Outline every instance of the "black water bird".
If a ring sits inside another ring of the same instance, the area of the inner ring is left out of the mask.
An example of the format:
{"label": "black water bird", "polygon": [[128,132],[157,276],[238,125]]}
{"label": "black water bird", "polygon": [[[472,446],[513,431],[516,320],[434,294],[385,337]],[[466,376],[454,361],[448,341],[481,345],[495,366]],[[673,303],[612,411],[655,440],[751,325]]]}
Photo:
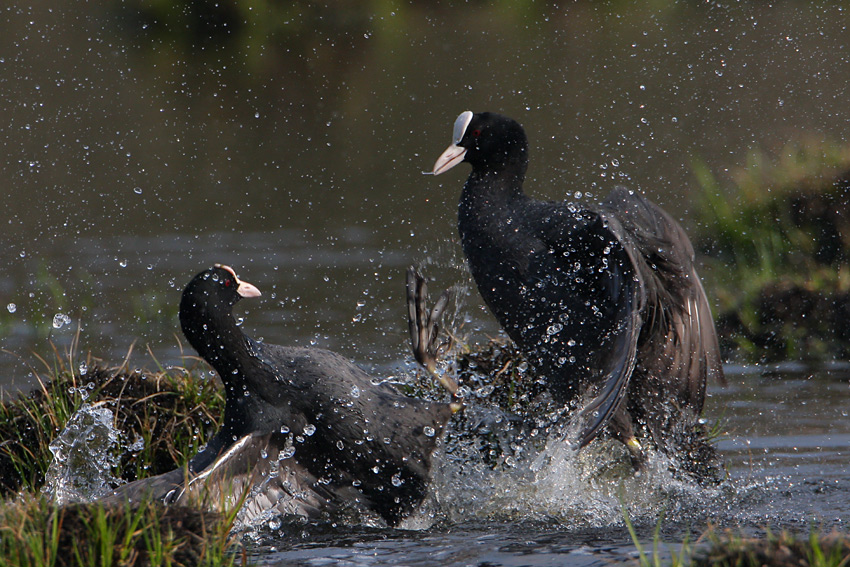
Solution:
{"label": "black water bird", "polygon": [[524,130],[515,120],[493,113],[474,114],[468,111],[461,114],[454,124],[453,143],[438,159],[432,171],[438,175],[465,161],[473,167],[460,196],[458,228],[469,269],[487,306],[545,381],[555,402],[580,408],[578,443],[583,448],[604,429],[629,447],[636,467],[644,457],[636,433],[642,429],[661,449],[668,450],[676,433],[693,425],[703,409],[707,377],[724,381],[717,339],[706,295],[695,270],[693,248],[683,229],[670,215],[640,195],[621,187],[614,189],[606,201],[594,206],[534,200],[522,191],[528,163],[528,144]]}
{"label": "black water bird", "polygon": [[422,501],[426,490],[432,454],[442,430],[453,411],[451,404],[430,402],[403,395],[390,385],[375,380],[360,368],[336,353],[317,348],[276,346],[252,339],[244,334],[232,316],[232,308],[242,297],[259,297],[259,289],[239,279],[231,267],[218,265],[195,276],[183,291],[179,314],[182,329],[191,346],[215,369],[225,386],[226,403],[222,429],[189,463],[188,471],[178,470],[120,487],[110,499],[117,500],[144,496],[180,503],[197,494],[212,502],[250,489],[250,515],[272,510],[319,519],[358,502],[379,515],[390,525],[396,525]]}

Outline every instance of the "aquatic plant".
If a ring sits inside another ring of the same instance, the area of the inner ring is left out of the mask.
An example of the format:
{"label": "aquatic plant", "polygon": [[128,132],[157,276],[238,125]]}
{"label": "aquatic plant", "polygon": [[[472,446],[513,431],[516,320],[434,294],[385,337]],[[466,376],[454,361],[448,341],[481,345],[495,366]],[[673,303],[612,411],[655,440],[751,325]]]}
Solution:
{"label": "aquatic plant", "polygon": [[807,537],[785,531],[777,535],[768,530],[763,537],[747,537],[731,530],[720,533],[710,528],[703,536],[709,543],[708,547],[694,553],[691,564],[696,567],[759,567],[765,565],[780,567],[802,566],[817,567],[837,567],[846,565],[850,559],[850,535],[836,531],[824,534],[812,529]]}
{"label": "aquatic plant", "polygon": [[645,550],[638,536],[636,528],[632,522],[622,494],[620,494],[620,501],[623,518],[638,555],[638,560],[641,567],[660,567],[668,564],[672,567],[681,567],[690,564],[690,558],[695,550],[691,544],[689,534],[684,538],[679,547],[679,552],[675,551],[670,545],[666,545],[670,560],[663,558],[660,551],[661,539],[661,530],[665,514],[660,514],[654,528],[651,555]]}
{"label": "aquatic plant", "polygon": [[0,505],[0,565],[28,565],[40,567],[154,565],[193,565],[214,567],[235,565],[240,557],[233,551],[236,541],[231,533],[236,513],[223,514],[208,512],[202,509],[163,505],[146,501],[131,505],[108,507],[98,504],[73,504],[59,507],[42,497],[27,496]]}
{"label": "aquatic plant", "polygon": [[22,489],[35,491],[43,484],[46,471],[52,457],[48,445],[83,402],[82,392],[77,387],[78,381],[57,353],[53,367],[44,358],[38,358],[44,367],[43,371],[32,370],[32,374],[39,384],[38,388],[26,396],[0,402],[0,437],[3,441],[0,445],[0,495],[12,493]]}
{"label": "aquatic plant", "polygon": [[[637,552],[638,561],[641,567],[660,567],[665,564],[674,567],[690,566],[695,567],[842,567],[850,563],[850,534],[835,531],[824,533],[812,528],[807,536],[784,531],[776,535],[768,528],[762,537],[747,536],[730,529],[719,532],[710,524],[695,542],[691,542],[689,534],[678,544],[678,552],[674,548],[674,544],[667,544],[662,540],[661,531],[665,515],[659,515],[653,532],[651,552],[645,549],[631,520],[621,494],[621,507],[624,521]],[[666,548],[667,556],[662,552],[662,544]]]}
{"label": "aquatic plant", "polygon": [[850,218],[846,204],[850,190],[850,146],[813,141],[788,144],[775,158],[754,149],[744,167],[732,173],[732,187],[723,187],[705,164],[696,161],[693,168],[702,191],[702,206],[697,209],[699,223],[698,246],[709,258],[705,272],[707,286],[718,301],[717,325],[726,356],[736,355],[749,361],[798,360],[817,360],[848,357],[850,333],[845,323],[850,313]]}
{"label": "aquatic plant", "polygon": [[39,387],[28,395],[0,402],[0,470],[0,495],[13,493],[22,489],[35,492],[43,485],[46,471],[53,457],[48,445],[63,429],[71,416],[85,404],[101,404],[113,410],[115,427],[122,437],[121,450],[114,476],[127,481],[163,473],[186,464],[218,428],[224,405],[223,394],[213,380],[205,379],[201,370],[176,367],[152,372],[127,368],[127,360],[119,367],[109,367],[89,356],[84,362],[76,362],[73,348],[64,356],[55,351],[52,363],[40,358],[43,369],[31,369]]}

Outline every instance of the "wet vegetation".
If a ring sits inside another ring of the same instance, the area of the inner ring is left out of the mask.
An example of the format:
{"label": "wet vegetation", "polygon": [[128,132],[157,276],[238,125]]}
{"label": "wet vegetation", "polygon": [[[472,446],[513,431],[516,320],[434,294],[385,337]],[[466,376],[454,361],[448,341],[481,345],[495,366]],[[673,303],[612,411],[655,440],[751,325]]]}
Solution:
{"label": "wet vegetation", "polygon": [[850,315],[850,214],[847,204],[850,193],[850,148],[840,145],[810,142],[790,145],[773,158],[757,150],[750,155],[747,166],[734,172],[732,187],[725,187],[700,163],[695,170],[703,191],[703,205],[697,208],[700,224],[698,237],[699,247],[709,258],[706,286],[718,301],[717,325],[727,359],[739,357],[745,361],[780,361],[787,360],[818,361],[850,358],[850,328],[846,323]]}
{"label": "wet vegetation", "polygon": [[0,494],[7,495],[23,490],[36,492],[44,485],[46,471],[53,457],[49,445],[61,431],[71,416],[85,404],[104,406],[114,413],[114,425],[122,437],[120,446],[134,448],[117,455],[115,476],[127,482],[163,473],[185,465],[217,430],[224,405],[223,393],[212,380],[204,379],[199,371],[176,368],[154,372],[128,369],[125,364],[112,369],[90,359],[75,366],[72,358],[64,359],[57,355],[51,368],[46,362],[44,371],[34,372],[41,386],[29,394],[0,403],[0,436],[4,441],[0,447]]}
{"label": "wet vegetation", "polygon": [[694,554],[690,564],[696,567],[758,567],[766,565],[780,567],[835,567],[846,565],[850,557],[850,535],[834,531],[823,535],[813,530],[808,536],[800,536],[784,531],[777,535],[769,532],[763,537],[748,537],[737,534],[731,530],[720,532],[709,530],[701,539],[708,542],[708,546],[700,549]]}
{"label": "wet vegetation", "polygon": [[245,560],[231,550],[235,543],[230,533],[236,513],[226,515],[215,514],[201,509],[174,506],[168,507],[158,503],[144,502],[124,507],[106,507],[96,504],[56,506],[45,498],[29,496],[0,506],[0,564],[59,567],[82,566],[137,566],[176,565],[213,567],[245,564]]}
{"label": "wet vegetation", "polygon": [[682,542],[671,545],[663,543],[661,535],[661,522],[657,523],[649,551],[641,542],[635,528],[626,515],[625,519],[629,532],[637,550],[638,562],[641,567],[659,567],[663,565],[679,567],[842,567],[850,561],[850,535],[836,531],[827,533],[811,530],[807,536],[802,536],[786,531],[776,534],[768,530],[762,537],[747,536],[730,529],[720,531],[711,526],[695,541],[686,536]]}
{"label": "wet vegetation", "polygon": [[43,361],[44,370],[34,372],[40,387],[29,394],[0,402],[0,492],[7,499],[0,507],[0,564],[49,566],[80,565],[234,565],[238,557],[231,550],[235,543],[231,536],[237,510],[220,515],[200,508],[166,507],[158,503],[141,502],[129,507],[105,507],[95,504],[71,504],[58,507],[41,494],[53,455],[50,446],[76,412],[85,407],[109,407],[121,437],[111,461],[115,478],[130,481],[167,472],[184,465],[216,431],[225,402],[220,388],[199,369],[129,370],[125,364],[111,368],[90,358],[83,362],[56,354],[51,364]]}

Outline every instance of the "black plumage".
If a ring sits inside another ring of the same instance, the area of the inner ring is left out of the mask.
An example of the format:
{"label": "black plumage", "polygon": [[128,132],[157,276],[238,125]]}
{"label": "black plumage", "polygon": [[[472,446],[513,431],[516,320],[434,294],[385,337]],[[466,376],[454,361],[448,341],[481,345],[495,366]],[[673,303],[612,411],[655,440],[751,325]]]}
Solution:
{"label": "black plumage", "polygon": [[634,428],[646,429],[657,446],[668,450],[673,433],[694,424],[703,407],[707,377],[724,381],[717,339],[706,295],[695,270],[693,247],[680,225],[664,211],[640,195],[623,188],[616,188],[605,201],[595,206],[533,200],[522,191],[528,163],[528,145],[524,129],[512,119],[496,114],[463,112],[455,122],[453,142],[433,167],[437,175],[465,160],[473,167],[460,196],[458,227],[470,271],[487,306],[541,375],[556,402],[581,407],[579,445],[583,447],[607,427],[611,434],[628,445],[636,459],[642,458]]}
{"label": "black plumage", "polygon": [[268,508],[315,518],[358,502],[377,513],[390,525],[396,525],[422,501],[428,483],[431,455],[445,423],[452,414],[451,406],[403,396],[391,385],[380,383],[342,356],[324,349],[270,345],[250,338],[236,325],[231,308],[243,297],[259,296],[259,291],[249,283],[240,281],[230,267],[217,265],[193,278],[183,292],[179,313],[182,330],[190,343],[217,372],[225,386],[226,405],[222,428],[202,451],[190,461],[188,472],[176,471],[121,487],[113,498],[134,498],[144,493],[173,502],[201,492],[208,498],[253,488],[252,504],[258,513]]}

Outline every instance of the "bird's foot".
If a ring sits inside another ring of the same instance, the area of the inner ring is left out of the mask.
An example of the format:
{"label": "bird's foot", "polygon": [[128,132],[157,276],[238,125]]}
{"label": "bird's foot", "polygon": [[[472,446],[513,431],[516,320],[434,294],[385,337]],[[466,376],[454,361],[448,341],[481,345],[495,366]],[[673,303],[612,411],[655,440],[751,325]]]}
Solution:
{"label": "bird's foot", "polygon": [[635,471],[641,471],[645,467],[646,461],[646,455],[640,443],[636,437],[632,436],[624,442],[628,450],[630,461]]}
{"label": "bird's foot", "polygon": [[[450,348],[452,343],[451,338],[441,343],[439,336],[440,327],[438,323],[454,293],[452,289],[445,290],[440,296],[432,308],[428,310],[428,292],[426,280],[418,268],[411,266],[407,272],[407,298],[411,347],[416,361],[424,368],[456,399],[458,386],[456,381],[446,374],[437,371],[437,359]],[[452,404],[452,408],[455,412],[464,407],[462,403],[456,400]]]}

